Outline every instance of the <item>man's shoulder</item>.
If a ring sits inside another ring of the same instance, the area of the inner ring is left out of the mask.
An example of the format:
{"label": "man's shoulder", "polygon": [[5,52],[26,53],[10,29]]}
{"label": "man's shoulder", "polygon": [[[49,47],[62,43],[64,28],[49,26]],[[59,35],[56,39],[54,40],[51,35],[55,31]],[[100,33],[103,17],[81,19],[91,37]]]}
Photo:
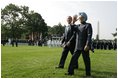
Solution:
{"label": "man's shoulder", "polygon": [[87,28],[91,28],[91,26],[92,28],[91,23],[87,23],[85,24]]}
{"label": "man's shoulder", "polygon": [[91,23],[86,23],[86,25],[91,26]]}

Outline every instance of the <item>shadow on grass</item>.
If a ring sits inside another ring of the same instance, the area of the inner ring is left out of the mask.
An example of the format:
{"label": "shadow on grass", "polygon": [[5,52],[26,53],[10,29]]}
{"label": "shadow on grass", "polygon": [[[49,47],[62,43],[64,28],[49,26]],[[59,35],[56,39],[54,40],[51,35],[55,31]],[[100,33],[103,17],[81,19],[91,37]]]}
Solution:
{"label": "shadow on grass", "polygon": [[[95,78],[117,78],[117,71],[116,73],[114,72],[101,71],[92,70],[92,72],[91,70],[92,76],[90,77]],[[85,69],[81,68],[78,69],[81,71],[85,71]],[[84,77],[86,76],[81,76]]]}

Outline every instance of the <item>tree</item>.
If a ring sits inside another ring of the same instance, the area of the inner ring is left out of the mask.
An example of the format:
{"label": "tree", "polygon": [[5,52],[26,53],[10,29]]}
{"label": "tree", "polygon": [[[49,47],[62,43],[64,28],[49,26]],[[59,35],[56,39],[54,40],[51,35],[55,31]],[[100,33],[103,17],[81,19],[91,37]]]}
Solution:
{"label": "tree", "polygon": [[32,34],[33,37],[32,37],[34,40],[34,37],[38,37],[39,38],[40,36],[45,37],[45,34],[46,36],[48,30],[47,29],[47,25],[44,20],[40,14],[33,11],[29,11],[29,7],[25,6],[20,6],[20,7],[13,4],[11,4],[7,5],[4,9],[1,10],[1,21],[2,33],[2,37],[4,36],[5,38],[8,37],[15,39],[16,38],[21,38],[22,35],[25,35],[23,36],[27,35]]}
{"label": "tree", "polygon": [[29,33],[31,33],[32,40],[35,40],[36,41],[42,38],[43,35],[44,37],[47,31],[47,25],[44,21],[44,20],[40,14],[32,12],[32,13],[28,15],[27,20],[27,24],[26,22],[27,28],[29,31]]}
{"label": "tree", "polygon": [[114,37],[117,37],[117,28],[116,27],[116,32],[111,34],[114,35],[112,36],[116,39],[113,40],[117,40],[118,39]]}
{"label": "tree", "polygon": [[114,36],[112,37],[116,37],[117,35],[117,29],[116,27],[116,32],[111,34]]}
{"label": "tree", "polygon": [[54,29],[54,33],[59,36],[62,36],[64,32],[64,28],[61,24],[60,22],[58,25],[54,25],[53,27]]}
{"label": "tree", "polygon": [[5,33],[5,31],[8,32],[8,31],[10,32],[5,34],[8,34],[6,36],[13,38],[20,38],[22,31],[22,27],[20,23],[19,24],[21,14],[20,13],[21,9],[17,6],[13,4],[9,4],[9,5],[5,7],[5,8],[1,10],[1,18],[2,22],[1,20],[2,24],[1,22],[2,28],[2,33]]}
{"label": "tree", "polygon": [[61,23],[57,24],[59,25],[55,25],[52,27],[48,27],[48,34],[50,35],[59,36],[59,37],[63,35],[64,31],[64,26],[61,25]]}

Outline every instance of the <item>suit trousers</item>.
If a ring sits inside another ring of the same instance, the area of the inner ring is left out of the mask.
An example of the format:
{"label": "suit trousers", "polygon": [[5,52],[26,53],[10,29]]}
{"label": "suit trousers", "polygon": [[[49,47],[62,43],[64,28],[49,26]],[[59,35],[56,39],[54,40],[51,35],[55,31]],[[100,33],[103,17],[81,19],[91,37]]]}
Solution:
{"label": "suit trousers", "polygon": [[[65,62],[69,51],[70,51],[70,52],[73,56],[74,50],[74,46],[73,48],[71,47],[72,48],[67,47],[66,46],[63,50],[60,61],[59,65],[60,67],[64,67]],[[78,61],[76,61],[74,67],[74,68],[78,68]]]}
{"label": "suit trousers", "polygon": [[73,55],[70,62],[68,69],[68,73],[73,74],[74,74],[74,65],[76,62],[74,61],[77,61],[81,53],[82,53],[83,58],[85,66],[86,74],[88,76],[92,75],[91,74],[91,66],[90,62],[89,51],[87,52],[80,50],[76,50]]}

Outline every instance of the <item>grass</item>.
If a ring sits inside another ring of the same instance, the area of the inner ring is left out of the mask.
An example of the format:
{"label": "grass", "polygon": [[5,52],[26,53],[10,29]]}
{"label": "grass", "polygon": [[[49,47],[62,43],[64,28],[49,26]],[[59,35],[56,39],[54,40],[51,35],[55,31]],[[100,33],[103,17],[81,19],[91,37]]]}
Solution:
{"label": "grass", "polygon": [[[84,65],[82,57],[82,55],[80,56],[79,61],[79,69],[77,70],[75,70],[75,74],[72,76],[68,76],[64,75],[67,70],[71,57],[71,55],[70,52],[66,60],[65,67],[64,69],[55,69],[55,66],[57,66],[59,62],[62,50],[62,48],[58,47],[60,48],[54,47],[50,48],[46,47],[30,46],[21,46],[17,47],[5,46],[1,46],[1,77],[4,78],[83,78],[85,75]],[[93,78],[116,78],[117,76],[117,51],[113,50],[95,50],[95,53],[90,53],[91,61],[91,73]]]}

